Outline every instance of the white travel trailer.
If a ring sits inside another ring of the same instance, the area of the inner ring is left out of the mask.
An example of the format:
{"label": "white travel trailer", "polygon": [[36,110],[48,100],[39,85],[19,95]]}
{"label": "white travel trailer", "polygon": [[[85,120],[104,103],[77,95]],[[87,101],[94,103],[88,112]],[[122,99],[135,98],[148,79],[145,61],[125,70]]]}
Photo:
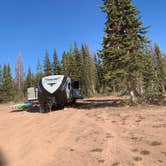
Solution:
{"label": "white travel trailer", "polygon": [[[82,99],[80,84],[80,82],[76,80],[73,80],[69,77],[62,75],[51,75],[42,78],[38,85],[37,90],[35,88],[35,94],[37,94],[37,98],[39,102],[40,108],[42,112],[45,112],[49,110],[51,111],[54,108],[63,108],[65,105],[73,103],[77,99]],[[29,97],[33,98],[32,96]]]}

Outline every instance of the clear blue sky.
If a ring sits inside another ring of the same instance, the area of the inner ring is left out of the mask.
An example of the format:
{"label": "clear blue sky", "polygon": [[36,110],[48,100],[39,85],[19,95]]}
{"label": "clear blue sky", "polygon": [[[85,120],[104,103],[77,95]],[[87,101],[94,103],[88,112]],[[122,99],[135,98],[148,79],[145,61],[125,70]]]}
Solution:
{"label": "clear blue sky", "polygon": [[[43,64],[43,58],[45,54],[45,50],[48,49],[51,58],[52,56],[54,47],[56,49],[59,57],[61,57],[62,52],[69,49],[70,44],[76,41],[80,44],[86,42],[89,46],[91,51],[94,52],[101,48],[101,44],[103,33],[105,19],[105,15],[100,11],[99,6],[101,6],[102,2],[101,0],[1,0],[0,9],[0,64],[10,63],[14,74],[14,68],[19,50],[21,50],[25,71],[26,71],[29,64],[35,72],[37,60],[39,57]],[[166,0],[153,0],[149,1],[141,0],[134,0],[133,2],[141,12],[142,19],[145,25],[151,25],[148,35],[154,43],[158,43],[161,47],[162,51],[166,53],[166,44],[165,40],[166,36],[166,22],[165,20],[166,12],[165,8],[166,4]]]}

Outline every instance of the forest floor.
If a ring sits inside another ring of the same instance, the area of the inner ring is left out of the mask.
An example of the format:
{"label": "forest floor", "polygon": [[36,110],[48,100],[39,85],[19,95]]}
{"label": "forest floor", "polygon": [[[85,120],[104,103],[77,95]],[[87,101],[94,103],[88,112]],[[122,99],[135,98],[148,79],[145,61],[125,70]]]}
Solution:
{"label": "forest floor", "polygon": [[166,166],[166,106],[152,106],[142,105],[131,107],[123,105],[120,99],[112,97],[99,97],[101,98],[96,98],[80,100],[74,108],[66,107],[65,109],[48,113],[40,113],[36,111],[26,112],[28,111],[12,111],[8,104],[0,105],[0,166],[81,166]]}

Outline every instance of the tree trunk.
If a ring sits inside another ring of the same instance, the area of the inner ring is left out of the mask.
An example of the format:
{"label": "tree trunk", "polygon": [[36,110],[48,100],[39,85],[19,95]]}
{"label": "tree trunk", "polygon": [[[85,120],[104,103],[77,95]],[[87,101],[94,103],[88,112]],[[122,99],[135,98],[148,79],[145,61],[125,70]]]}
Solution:
{"label": "tree trunk", "polygon": [[130,99],[132,104],[137,104],[138,102],[138,96],[137,98],[138,94],[136,88],[136,83],[132,80],[133,81],[128,81],[128,87],[130,94]]}
{"label": "tree trunk", "polygon": [[165,87],[162,83],[162,91],[165,95]]}
{"label": "tree trunk", "polygon": [[135,104],[139,101],[138,100],[133,90],[131,90],[130,93],[130,98],[132,103]]}
{"label": "tree trunk", "polygon": [[113,95],[117,94],[116,93],[116,87],[114,82],[113,84]]}

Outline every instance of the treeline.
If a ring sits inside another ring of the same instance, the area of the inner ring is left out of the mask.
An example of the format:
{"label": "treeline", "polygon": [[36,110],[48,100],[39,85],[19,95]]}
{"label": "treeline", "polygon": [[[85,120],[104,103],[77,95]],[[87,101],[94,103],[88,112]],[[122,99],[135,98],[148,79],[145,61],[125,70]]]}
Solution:
{"label": "treeline", "polygon": [[[5,65],[0,68],[0,102],[15,101],[26,98],[26,92],[28,87],[37,86],[39,81],[43,76],[54,75],[65,75],[70,77],[76,80],[80,80],[81,83],[83,96],[92,96],[101,91],[103,79],[103,75],[98,73],[102,71],[101,66],[101,62],[100,58],[96,55],[92,55],[87,45],[86,44],[82,44],[81,48],[78,48],[76,42],[75,42],[73,47],[71,46],[70,50],[63,53],[61,61],[59,60],[55,49],[51,58],[47,50],[44,57],[43,64],[39,58],[38,60],[35,73],[33,73],[30,66],[29,67],[26,75],[24,72],[24,66],[21,54],[19,54],[17,58],[17,62],[15,66],[15,78],[12,78],[10,66],[9,64]],[[50,59],[54,59],[52,61]]]}
{"label": "treeline", "polygon": [[12,78],[10,65],[8,63],[6,66],[6,63],[3,67],[3,69],[1,65],[0,66],[0,102],[3,102],[12,101],[14,98],[15,91],[14,93],[13,79]]}
{"label": "treeline", "polygon": [[[164,53],[161,51],[160,46],[155,44],[152,48],[152,46],[147,46],[143,53],[142,51],[141,57],[137,63],[138,64],[131,64],[134,62],[128,62],[131,63],[125,66],[124,65],[116,61],[117,64],[113,64],[113,65],[118,65],[113,67],[111,71],[107,69],[113,66],[107,66],[108,64],[104,65],[103,61],[104,79],[105,83],[106,93],[111,92],[112,94],[116,94],[121,96],[124,95],[130,95],[131,97],[131,102],[134,103],[157,103],[164,98],[166,90],[166,57]],[[129,71],[131,68],[131,72],[125,71],[126,66]],[[131,74],[133,78],[129,76],[127,76]]]}
{"label": "treeline", "polygon": [[[123,73],[114,73],[114,70],[108,71],[101,58],[97,55],[93,55],[91,54],[87,45],[82,45],[81,48],[78,48],[76,42],[73,47],[71,47],[69,51],[63,53],[61,61],[59,60],[55,49],[52,58],[52,62],[47,49],[44,58],[42,65],[39,58],[38,60],[35,73],[33,73],[30,66],[29,67],[27,73],[28,74],[24,74],[24,67],[20,53],[17,58],[17,62],[15,68],[15,78],[12,78],[11,69],[9,64],[6,64],[3,66],[0,65],[0,102],[17,101],[22,99],[26,99],[26,93],[28,87],[37,86],[39,81],[43,76],[52,75],[66,75],[74,79],[81,81],[83,95],[86,97],[93,96],[97,94],[107,94],[126,95],[130,95],[130,92],[128,88],[127,77],[125,76],[121,77]],[[166,58],[157,44],[153,47],[147,47],[144,53],[144,61],[140,63],[140,69],[142,73],[137,72],[136,85],[137,97],[139,97],[139,102],[143,102],[150,103],[161,99],[165,93],[166,89]],[[117,74],[117,76],[114,75]]]}
{"label": "treeline", "polygon": [[99,52],[103,60],[104,70],[104,77],[107,82],[112,87],[113,91],[122,91],[126,94],[130,95],[132,103],[145,102],[158,102],[163,96],[165,91],[166,85],[166,61],[165,57],[158,46],[156,44],[152,50],[150,47],[150,40],[146,37],[149,27],[144,27],[139,15],[140,13],[136,7],[132,4],[132,0],[103,0],[103,6],[101,7],[102,11],[106,14],[105,31],[103,39],[103,49]]}
{"label": "treeline", "polygon": [[155,103],[160,101],[164,97],[166,89],[166,58],[158,45],[151,46],[151,41],[146,37],[149,27],[144,27],[139,15],[138,9],[132,4],[132,0],[103,0],[103,5],[100,10],[106,14],[106,18],[103,41],[102,44],[103,48],[95,55],[91,54],[87,45],[86,44],[82,44],[81,48],[78,48],[76,43],[67,51],[63,53],[61,61],[60,58],[59,60],[55,49],[51,59],[47,50],[45,54],[43,63],[41,64],[40,59],[38,60],[35,73],[33,73],[29,65],[28,74],[24,74],[23,66],[21,55],[18,56],[15,71],[17,77],[12,78],[9,64],[0,67],[0,102],[23,99],[26,95],[26,89],[32,86],[36,86],[42,77],[53,74],[62,74],[81,81],[83,96],[92,96],[98,93],[103,94],[110,94],[112,93],[120,95],[130,95],[131,101],[133,103]]}

